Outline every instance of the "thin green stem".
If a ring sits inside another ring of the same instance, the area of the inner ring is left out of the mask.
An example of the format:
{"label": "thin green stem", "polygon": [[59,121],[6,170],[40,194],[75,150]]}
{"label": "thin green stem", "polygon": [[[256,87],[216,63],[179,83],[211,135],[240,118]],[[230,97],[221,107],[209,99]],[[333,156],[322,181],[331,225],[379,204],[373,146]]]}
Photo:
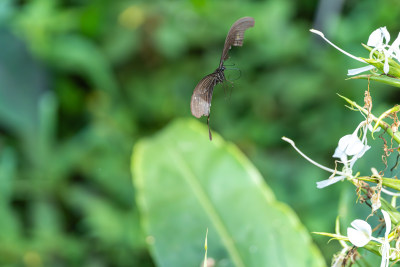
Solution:
{"label": "thin green stem", "polygon": [[356,102],[349,99],[343,96],[338,94],[338,95],[351,105],[355,107],[362,112],[367,116],[368,116],[379,126],[387,133],[399,144],[400,144],[400,138],[396,135],[394,133],[391,128],[389,124],[381,120],[364,108],[358,105]]}

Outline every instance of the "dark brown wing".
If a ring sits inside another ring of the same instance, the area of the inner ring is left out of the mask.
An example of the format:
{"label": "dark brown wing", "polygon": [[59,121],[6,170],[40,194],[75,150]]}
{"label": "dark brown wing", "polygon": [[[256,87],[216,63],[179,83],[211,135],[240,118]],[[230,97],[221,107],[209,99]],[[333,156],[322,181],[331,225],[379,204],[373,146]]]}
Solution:
{"label": "dark brown wing", "polygon": [[208,116],[210,112],[211,101],[214,87],[217,83],[218,79],[218,76],[215,72],[204,77],[196,86],[192,95],[191,102],[191,109],[192,115],[198,118],[202,116]]}
{"label": "dark brown wing", "polygon": [[228,53],[232,45],[233,46],[241,46],[243,45],[244,33],[248,28],[253,27],[255,22],[253,17],[243,17],[235,22],[230,29],[226,38],[221,58],[219,67],[221,68],[223,64],[223,63],[228,57]]}

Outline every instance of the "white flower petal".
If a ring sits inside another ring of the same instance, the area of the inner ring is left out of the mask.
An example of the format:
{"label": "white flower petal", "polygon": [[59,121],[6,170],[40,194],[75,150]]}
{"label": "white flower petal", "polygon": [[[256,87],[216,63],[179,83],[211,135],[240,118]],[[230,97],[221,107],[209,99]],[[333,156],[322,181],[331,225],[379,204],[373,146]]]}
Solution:
{"label": "white flower petal", "polygon": [[389,267],[389,260],[390,248],[390,244],[388,242],[384,242],[381,247],[380,251],[382,256],[381,263],[380,267]]}
{"label": "white flower petal", "polygon": [[356,161],[364,155],[366,151],[370,149],[370,146],[366,145],[367,146],[364,146],[362,150],[358,154],[353,156],[350,161],[350,165],[349,168],[352,169]]}
{"label": "white flower petal", "polygon": [[346,178],[345,176],[337,176],[321,181],[317,182],[317,188],[320,189],[328,186],[342,180]]}
{"label": "white flower petal", "polygon": [[383,214],[386,226],[385,234],[385,238],[387,238],[390,232],[391,228],[391,222],[389,214],[384,210],[381,210],[382,214]]}
{"label": "white flower petal", "polygon": [[385,51],[385,56],[384,69],[383,69],[385,74],[387,74],[389,71],[389,65],[388,56],[386,52]]}
{"label": "white flower petal", "polygon": [[385,61],[384,65],[384,69],[383,69],[385,74],[387,74],[389,71],[389,66],[388,61]]}
{"label": "white flower petal", "polygon": [[344,151],[342,150],[338,147],[335,149],[335,151],[332,157],[336,158],[340,158],[344,155],[345,155]]}
{"label": "white flower petal", "polygon": [[350,76],[356,75],[360,73],[374,69],[375,67],[371,65],[369,65],[367,66],[354,69],[349,69],[347,75]]}
{"label": "white flower petal", "polygon": [[357,136],[355,131],[355,134],[346,135],[341,138],[338,143],[338,147],[336,148],[339,150],[334,152],[338,155],[341,155],[340,151],[344,151],[342,152],[349,156],[353,156],[363,151],[364,147],[364,145],[361,141]]}
{"label": "white flower petal", "polygon": [[354,140],[354,136],[351,134],[349,134],[344,136],[339,140],[338,145],[338,147],[337,148],[343,151],[345,151],[347,149],[348,145],[352,143]]}
{"label": "white flower petal", "polygon": [[364,145],[363,149],[356,155],[358,157],[356,158],[361,158],[365,153],[367,151],[371,148],[369,145]]}
{"label": "white flower petal", "polygon": [[351,222],[351,226],[356,229],[356,230],[361,231],[366,233],[366,235],[371,236],[372,234],[372,229],[370,225],[365,221],[364,220],[356,219]]}
{"label": "white flower petal", "polygon": [[390,35],[386,27],[387,26],[379,28],[381,29],[381,31],[382,35],[385,40],[386,38],[386,42],[385,42],[387,45],[390,40]]}
{"label": "white flower petal", "polygon": [[354,142],[349,143],[347,147],[346,148],[345,153],[350,156],[353,156],[358,154],[362,152],[363,151],[365,146],[364,145],[356,136],[352,141]]}
{"label": "white flower petal", "polygon": [[[369,125],[367,126],[369,131],[371,131],[372,133],[373,129],[373,126],[371,124],[367,124]],[[374,132],[379,132],[381,129],[379,126]]]}
{"label": "white flower petal", "polygon": [[366,222],[362,220],[354,220],[351,224],[353,228],[349,227],[347,229],[347,235],[349,239],[350,242],[354,245],[358,247],[362,247],[366,245],[371,239],[372,230],[370,225]]}
{"label": "white flower petal", "polygon": [[387,45],[390,40],[390,35],[386,28],[386,26],[384,27],[382,27],[372,32],[368,40],[367,45],[373,47],[379,47],[383,46],[383,41],[385,38],[385,42]]}
{"label": "white flower petal", "polygon": [[388,50],[389,54],[393,57],[395,57],[399,62],[400,60],[400,32],[397,37]]}
{"label": "white flower petal", "polygon": [[367,236],[353,228],[349,227],[348,229],[347,227],[347,234],[350,242],[354,245],[358,247],[362,247],[366,245],[370,240]]}
{"label": "white flower petal", "polygon": [[382,32],[381,29],[383,28],[379,28],[377,29],[371,33],[368,40],[367,45],[372,47],[376,47],[381,45],[383,40],[382,36]]}

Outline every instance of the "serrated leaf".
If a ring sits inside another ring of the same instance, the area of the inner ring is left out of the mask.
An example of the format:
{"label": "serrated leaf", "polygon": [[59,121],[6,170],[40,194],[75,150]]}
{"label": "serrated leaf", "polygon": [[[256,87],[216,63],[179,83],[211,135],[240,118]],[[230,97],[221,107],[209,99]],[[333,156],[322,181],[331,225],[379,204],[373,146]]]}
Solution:
{"label": "serrated leaf", "polygon": [[214,133],[213,142],[209,141],[207,128],[196,120],[178,120],[154,137],[142,140],[134,148],[131,166],[136,190],[136,197],[144,226],[148,236],[147,240],[154,258],[158,266],[199,266],[204,256],[204,236],[207,228],[209,228],[207,254],[209,259],[213,258],[218,266],[325,266],[322,256],[312,242],[310,236],[295,214],[287,205],[276,201],[271,189],[267,186],[260,174],[244,155],[234,145],[227,143]]}

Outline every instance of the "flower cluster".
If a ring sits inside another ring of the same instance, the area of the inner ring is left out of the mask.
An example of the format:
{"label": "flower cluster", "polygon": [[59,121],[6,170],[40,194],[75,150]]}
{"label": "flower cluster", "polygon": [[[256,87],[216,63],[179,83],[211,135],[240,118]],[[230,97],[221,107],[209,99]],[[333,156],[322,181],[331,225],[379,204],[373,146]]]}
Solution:
{"label": "flower cluster", "polygon": [[[400,191],[400,185],[397,179],[383,177],[383,172],[379,173],[375,168],[371,168],[373,174],[365,177],[354,171],[354,164],[371,148],[368,144],[367,137],[368,131],[372,134],[382,127],[400,146],[400,137],[395,134],[398,130],[399,121],[396,114],[400,111],[398,105],[385,112],[378,118],[371,113],[372,103],[368,88],[366,95],[370,98],[364,98],[365,106],[361,107],[354,102],[342,96],[352,107],[356,107],[364,116],[365,120],[361,121],[353,132],[345,135],[340,139],[333,155],[335,159],[335,168],[331,169],[316,162],[299,150],[291,139],[285,137],[281,138],[287,142],[303,157],[314,165],[332,174],[328,179],[317,182],[317,188],[324,188],[339,181],[349,180],[361,190],[365,190],[370,201],[371,215],[381,212],[383,216],[385,225],[385,233],[383,237],[376,238],[372,236],[372,228],[366,221],[358,219],[353,221],[347,229],[347,236],[340,235],[338,219],[336,234],[318,233],[338,239],[343,248],[333,259],[332,266],[345,266],[347,261],[356,261],[358,256],[357,248],[362,247],[381,255],[381,267],[389,266],[389,260],[400,261],[400,240],[397,227],[392,230],[392,220],[395,225],[399,224],[400,213],[396,210],[395,197],[400,197],[400,193],[394,193],[386,189],[385,186]],[[368,59],[354,56],[338,47],[327,39],[322,32],[314,30],[310,31],[319,35],[331,45],[349,57],[368,65],[364,67],[348,70],[348,76],[356,75],[365,71],[376,69],[387,75],[379,75],[375,73],[371,75],[360,75],[352,78],[373,77],[375,81],[380,81],[400,87],[400,63],[400,33],[390,46],[390,35],[385,26],[381,27],[371,33],[368,39],[367,46],[363,46],[370,51]],[[381,192],[394,197],[391,207],[385,199],[381,197]],[[390,125],[382,120],[393,114],[394,125]],[[376,186],[372,187],[364,181],[376,183]],[[350,242],[354,246],[349,246],[346,242]],[[375,121],[375,128],[370,124]],[[390,243],[395,244],[392,248]]]}
{"label": "flower cluster", "polygon": [[[372,59],[377,63],[383,63],[383,67],[382,71],[386,74],[390,73],[389,72],[389,59],[395,59],[400,62],[400,33],[392,44],[393,45],[389,45],[390,35],[386,28],[387,27],[381,27],[374,31],[373,31],[369,37],[367,44],[368,46],[373,48],[370,52],[370,59]],[[365,59],[357,57],[345,51],[334,44],[325,37],[323,33],[317,30],[311,29],[310,31],[320,36],[331,45],[341,52],[350,57],[360,62],[370,64],[364,67],[353,69],[348,69],[348,75],[351,76],[376,68],[376,65],[370,65],[371,62]]]}

